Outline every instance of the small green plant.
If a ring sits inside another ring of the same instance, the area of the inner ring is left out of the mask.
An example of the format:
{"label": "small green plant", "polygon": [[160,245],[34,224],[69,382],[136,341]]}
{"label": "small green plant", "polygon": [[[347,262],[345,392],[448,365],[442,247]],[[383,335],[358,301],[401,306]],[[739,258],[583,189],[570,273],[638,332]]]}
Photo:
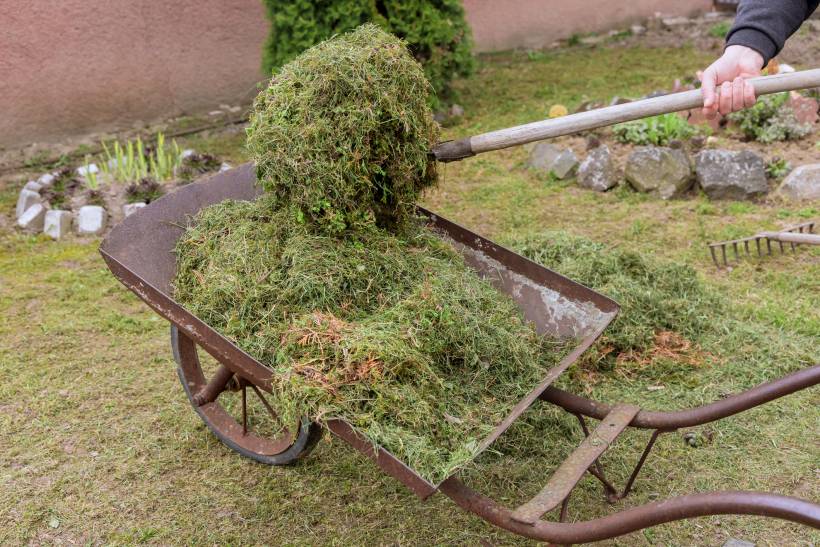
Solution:
{"label": "small green plant", "polygon": [[792,170],[791,165],[783,158],[776,157],[766,164],[766,172],[768,177],[775,180],[781,180]]}
{"label": "small green plant", "polygon": [[100,187],[100,182],[97,173],[96,169],[92,168],[92,163],[89,161],[87,156],[85,166],[85,173],[83,176],[85,182],[85,186],[92,191],[98,191]]}
{"label": "small green plant", "polygon": [[650,145],[663,146],[674,140],[684,140],[690,138],[699,131],[677,114],[670,113],[635,121],[618,124],[612,127],[616,138],[619,142],[641,145]]}
{"label": "small green plant", "polygon": [[526,54],[529,61],[539,61],[544,59],[545,55],[543,51],[535,50],[527,50]]}
{"label": "small green plant", "polygon": [[737,124],[746,137],[763,143],[768,143],[789,140],[796,140],[806,136],[811,132],[811,126],[807,124],[801,124],[797,121],[793,109],[787,104],[788,92],[760,97],[754,106],[728,115],[728,119]]}
{"label": "small green plant", "polygon": [[750,213],[755,211],[755,207],[751,204],[744,202],[733,202],[727,205],[726,212],[729,214],[734,216],[746,214]]}
{"label": "small green plant", "polygon": [[730,22],[726,21],[715,24],[709,29],[709,35],[716,38],[724,38],[728,33],[731,28]]}
{"label": "small green plant", "polygon": [[717,209],[713,203],[707,202],[702,202],[697,205],[695,212],[699,215],[713,215],[717,214]]}
{"label": "small green plant", "polygon": [[125,196],[128,203],[136,203],[138,202],[149,203],[161,197],[163,193],[161,185],[156,180],[146,177],[137,182],[130,183],[126,190]]}
{"label": "small green plant", "polygon": [[133,141],[129,141],[123,145],[115,141],[110,147],[105,143],[101,143],[104,151],[104,159],[101,163],[101,169],[112,179],[121,182],[131,182],[150,177],[158,181],[166,181],[174,178],[182,161],[180,149],[176,141],[172,140],[170,146],[166,145],[165,135],[158,133],[155,146],[146,146],[140,137]]}
{"label": "small green plant", "polygon": [[577,33],[573,33],[567,40],[567,46],[576,46],[580,44],[582,38],[581,34]]}

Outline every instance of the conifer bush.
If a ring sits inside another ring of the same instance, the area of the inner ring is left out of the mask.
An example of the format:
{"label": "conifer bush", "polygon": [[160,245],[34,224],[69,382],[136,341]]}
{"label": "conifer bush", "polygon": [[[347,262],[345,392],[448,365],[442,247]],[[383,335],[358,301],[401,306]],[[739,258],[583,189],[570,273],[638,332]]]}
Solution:
{"label": "conifer bush", "polygon": [[464,11],[460,0],[263,0],[271,25],[271,31],[263,52],[263,69],[268,74],[289,62],[304,50],[336,34],[347,32],[366,22],[372,22],[406,41],[410,51],[421,64],[435,92],[430,98],[431,104],[436,105],[438,99],[446,99],[451,95],[450,82],[454,77],[470,75],[474,67],[471,32],[464,17]]}

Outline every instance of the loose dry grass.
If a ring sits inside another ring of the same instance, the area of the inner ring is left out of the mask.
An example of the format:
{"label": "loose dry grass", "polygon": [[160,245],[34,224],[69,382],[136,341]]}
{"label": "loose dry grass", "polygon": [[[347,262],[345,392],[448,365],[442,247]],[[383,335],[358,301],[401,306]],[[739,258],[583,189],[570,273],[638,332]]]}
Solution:
{"label": "loose dry grass", "polygon": [[437,141],[438,129],[427,102],[431,90],[421,67],[408,52],[403,42],[372,24],[366,24],[351,32],[331,39],[308,49],[274,75],[268,87],[256,99],[248,131],[248,147],[262,186],[302,217],[309,217],[327,230],[337,233],[347,228],[376,220],[380,225],[399,226],[409,218],[420,191],[436,182],[435,166],[427,153]]}
{"label": "loose dry grass", "polygon": [[289,209],[275,209],[275,198],[267,195],[253,202],[224,202],[201,211],[179,242],[175,297],[182,305],[274,370],[272,401],[284,425],[295,423],[302,417],[321,422],[333,418],[344,418],[376,444],[382,445],[434,484],[474,458],[481,441],[564,355],[566,343],[538,336],[524,320],[512,301],[478,278],[450,246],[424,229],[405,230],[402,238],[372,226],[332,237],[312,225],[295,222]]}

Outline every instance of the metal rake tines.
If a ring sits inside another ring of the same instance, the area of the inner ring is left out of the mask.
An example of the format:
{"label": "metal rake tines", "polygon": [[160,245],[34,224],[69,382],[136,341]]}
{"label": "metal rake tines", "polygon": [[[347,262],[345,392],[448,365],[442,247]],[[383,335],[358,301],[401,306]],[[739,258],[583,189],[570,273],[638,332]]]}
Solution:
{"label": "metal rake tines", "polygon": [[[773,243],[776,243],[781,253],[785,253],[788,245],[794,253],[799,244],[820,244],[820,236],[813,235],[814,230],[818,223],[817,221],[810,221],[776,232],[762,232],[750,237],[707,244],[714,263],[718,268],[729,265],[730,253],[733,254],[734,261],[739,261],[742,255],[750,256],[756,252],[759,257],[773,255]],[[800,234],[796,237],[787,234]]]}

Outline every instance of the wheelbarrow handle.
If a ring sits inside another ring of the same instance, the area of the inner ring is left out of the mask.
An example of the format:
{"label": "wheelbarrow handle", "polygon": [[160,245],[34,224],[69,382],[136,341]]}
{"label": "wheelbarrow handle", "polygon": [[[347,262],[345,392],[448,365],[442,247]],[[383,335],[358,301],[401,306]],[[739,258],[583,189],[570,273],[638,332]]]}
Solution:
{"label": "wheelbarrow handle", "polygon": [[816,245],[820,245],[820,235],[815,234],[788,232],[761,232],[760,236],[765,237],[771,240],[787,243],[803,244]]}
{"label": "wheelbarrow handle", "polygon": [[[433,147],[432,154],[437,161],[447,162],[460,160],[477,154],[584,131],[656,115],[681,111],[701,107],[703,102],[701,89],[696,89],[593,110],[494,131],[454,141],[443,142]],[[820,68],[802,71],[756,78],[748,80],[754,85],[756,96],[815,87],[820,87]]]}

